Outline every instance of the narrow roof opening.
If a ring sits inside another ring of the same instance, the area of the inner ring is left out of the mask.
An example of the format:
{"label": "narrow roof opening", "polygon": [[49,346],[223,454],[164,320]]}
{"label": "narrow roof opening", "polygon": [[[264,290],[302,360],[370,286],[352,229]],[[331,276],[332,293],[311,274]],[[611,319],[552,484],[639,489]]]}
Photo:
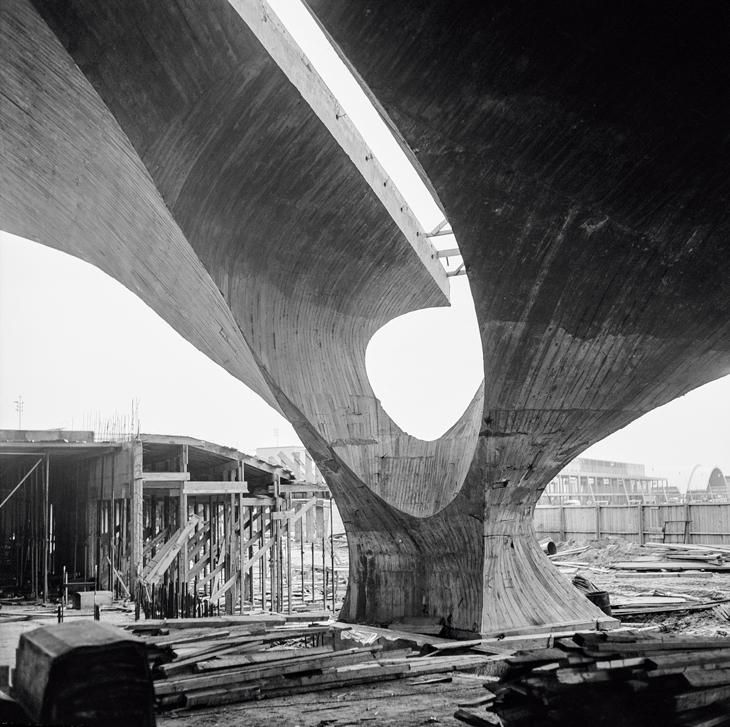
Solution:
{"label": "narrow roof opening", "polygon": [[[332,93],[341,107],[401,194],[429,238],[449,279],[452,305],[449,309],[416,311],[389,322],[371,339],[366,358],[366,366],[372,387],[388,414],[405,431],[420,438],[431,440],[439,437],[452,426],[469,404],[484,375],[481,345],[473,302],[457,241],[444,213],[391,129],[305,5],[299,0],[267,0],[269,5]],[[429,390],[429,397],[423,397],[424,386]],[[420,352],[415,358],[408,353]]]}

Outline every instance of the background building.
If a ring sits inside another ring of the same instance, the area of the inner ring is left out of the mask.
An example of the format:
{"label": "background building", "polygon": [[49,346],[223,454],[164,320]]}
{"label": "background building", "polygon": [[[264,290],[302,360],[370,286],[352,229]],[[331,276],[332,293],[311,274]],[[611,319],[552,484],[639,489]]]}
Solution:
{"label": "background building", "polygon": [[683,468],[648,468],[643,464],[610,461],[584,458],[577,458],[549,482],[541,498],[541,504],[587,505],[656,504],[673,504],[688,501],[694,502],[728,500],[730,496],[727,480],[719,467],[699,465]]}

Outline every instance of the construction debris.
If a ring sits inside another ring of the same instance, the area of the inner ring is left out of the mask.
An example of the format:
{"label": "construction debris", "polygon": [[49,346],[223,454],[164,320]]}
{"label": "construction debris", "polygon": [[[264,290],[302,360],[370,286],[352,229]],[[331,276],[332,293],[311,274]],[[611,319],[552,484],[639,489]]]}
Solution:
{"label": "construction debris", "polygon": [[140,622],[127,626],[146,642],[154,681],[155,700],[158,709],[187,708],[217,705],[408,677],[447,674],[456,671],[470,671],[501,660],[503,656],[472,651],[467,646],[443,649],[443,639],[396,631],[384,636],[381,629],[357,628],[356,636],[342,638],[352,630],[349,625],[334,622],[302,624],[272,624],[270,619],[250,617],[247,622],[228,618],[221,624],[210,624],[211,619],[148,622]]}
{"label": "construction debris", "polygon": [[730,572],[730,548],[714,545],[659,543],[650,542],[644,545],[652,554],[629,561],[625,561],[614,563],[610,567],[620,570],[647,571],[689,571]]}
{"label": "construction debris", "polygon": [[143,642],[120,629],[99,623],[78,621],[73,623],[42,627],[22,634],[18,645],[12,695],[34,724],[94,725],[99,724],[122,727],[132,724],[142,727],[155,725],[153,699]]}
{"label": "construction debris", "polygon": [[508,667],[499,684],[489,684],[485,711],[459,709],[453,716],[464,723],[477,726],[530,727],[604,725],[656,725],[694,727],[730,724],[730,639],[677,638],[640,633],[614,632],[576,634],[573,638],[559,639],[553,648],[519,652],[505,659]]}

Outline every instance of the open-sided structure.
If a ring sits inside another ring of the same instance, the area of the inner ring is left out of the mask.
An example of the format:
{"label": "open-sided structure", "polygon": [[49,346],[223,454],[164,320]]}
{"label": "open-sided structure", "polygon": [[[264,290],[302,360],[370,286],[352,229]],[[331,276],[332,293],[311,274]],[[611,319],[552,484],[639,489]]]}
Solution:
{"label": "open-sided structure", "polygon": [[446,278],[425,234],[341,110],[263,0],[211,0],[205,3],[8,0],[0,8],[0,224],[3,229],[81,256],[126,284],[204,352],[258,392],[293,423],[337,498],[350,542],[350,587],[342,617],[380,623],[408,615],[434,615],[467,632],[500,631],[532,624],[593,620],[599,613],[551,568],[536,544],[530,516],[544,484],[585,447],[664,402],[730,371],[727,104],[722,101],[730,69],[722,14],[708,5],[657,12],[650,2],[619,9],[579,3],[312,1],[313,11],[367,85],[442,206],[458,238],[474,298],[483,343],[485,382],[459,422],[437,442],[422,442],[404,433],[386,415],[368,383],[363,357],[371,335],[390,319],[413,309],[446,304]]}

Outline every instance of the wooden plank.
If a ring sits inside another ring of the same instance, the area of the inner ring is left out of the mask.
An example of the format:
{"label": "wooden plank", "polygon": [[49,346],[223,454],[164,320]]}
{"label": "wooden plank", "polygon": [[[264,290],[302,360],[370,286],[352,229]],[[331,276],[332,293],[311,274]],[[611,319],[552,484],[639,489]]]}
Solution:
{"label": "wooden plank", "polygon": [[280,493],[283,494],[311,493],[329,493],[329,488],[325,485],[318,485],[313,483],[301,482],[303,483],[284,484],[280,484]]}
{"label": "wooden plank", "polygon": [[207,646],[170,663],[159,665],[160,672],[167,676],[180,673],[192,668],[196,664],[206,658],[210,658],[216,654],[227,654],[237,650],[242,650],[256,648],[263,643],[262,636],[244,636],[233,639],[228,639],[218,644]]}
{"label": "wooden plank", "polygon": [[416,633],[363,625],[352,625],[341,622],[335,622],[334,626],[338,628],[350,629],[353,640],[356,640],[360,634],[364,638],[370,637],[376,639],[380,639],[393,642],[398,641],[403,641],[413,645],[413,647],[420,648],[425,646],[434,647],[439,644],[453,643],[452,641],[435,636],[429,636]]}
{"label": "wooden plank", "polygon": [[666,638],[654,638],[649,641],[645,640],[633,643],[627,642],[617,642],[607,641],[591,644],[590,650],[600,652],[614,652],[618,650],[635,653],[671,651],[714,650],[730,648],[730,638],[718,638],[705,639],[679,638],[674,639]]}
{"label": "wooden plank", "polygon": [[299,508],[291,518],[289,522],[290,527],[294,525],[307,513],[315,506],[317,501],[314,499],[310,499],[312,500],[307,501],[303,506]]}
{"label": "wooden plank", "polygon": [[127,599],[131,599],[131,594],[118,570],[114,567],[107,555],[106,559],[108,563],[111,568],[115,578],[122,588],[125,594]]}
{"label": "wooden plank", "polygon": [[726,685],[702,690],[698,690],[675,695],[672,700],[676,710],[681,712],[687,710],[706,706],[716,702],[730,699],[730,685]]}
{"label": "wooden plank", "polygon": [[302,647],[286,649],[267,648],[265,651],[251,652],[245,654],[216,657],[212,660],[200,662],[196,671],[201,672],[223,672],[228,673],[232,670],[239,670],[257,665],[265,666],[272,662],[282,663],[304,658],[313,658],[323,654],[334,654],[331,645],[320,647]]}
{"label": "wooden plank", "polygon": [[285,624],[285,620],[281,615],[263,613],[254,615],[237,615],[195,618],[159,619],[150,619],[129,624],[125,628],[132,631],[154,631],[162,628],[179,629],[191,629],[205,627],[225,627],[249,625],[260,628],[272,626],[281,626]]}
{"label": "wooden plank", "polygon": [[691,686],[697,688],[724,685],[730,685],[730,668],[724,669],[719,668],[717,669],[688,669],[683,672],[683,676]]}
{"label": "wooden plank", "polygon": [[143,472],[142,476],[145,488],[146,486],[156,483],[174,483],[188,481],[190,478],[190,472]]}
{"label": "wooden plank", "polygon": [[[308,651],[312,654],[299,653],[295,656],[286,656],[287,652],[274,652],[280,655],[278,660],[271,659],[267,662],[242,662],[241,667],[213,670],[207,670],[203,673],[171,679],[157,680],[154,685],[156,695],[159,696],[228,684],[254,681],[271,676],[308,671],[328,664],[332,666],[362,662],[373,659],[373,649],[356,649],[338,652],[316,649],[303,649],[298,652]],[[261,654],[241,655],[240,659],[253,659]]]}
{"label": "wooden plank", "polygon": [[160,497],[168,495],[177,497],[182,488],[183,482],[152,482],[145,485],[143,490],[147,493],[153,492]]}
{"label": "wooden plank", "polygon": [[238,577],[238,573],[236,572],[210,596],[210,601],[214,604],[216,604],[219,598],[225,594],[230,588],[234,586]]}
{"label": "wooden plank", "polygon": [[275,538],[270,538],[268,542],[255,552],[252,556],[242,563],[241,567],[241,571],[244,572],[248,571],[252,565],[264,555],[271,548],[275,541]]}
{"label": "wooden plank", "polygon": [[146,641],[158,647],[184,645],[190,643],[198,643],[202,638],[213,639],[220,639],[228,637],[232,631],[225,629],[190,629],[182,632],[177,632],[172,635],[151,638]]}
{"label": "wooden plank", "polygon": [[[208,563],[211,554],[205,554],[202,558],[195,563],[189,570],[187,574],[186,580],[188,583],[195,579],[196,576],[205,568]],[[200,585],[203,586],[202,582]]]}
{"label": "wooden plank", "polygon": [[142,576],[142,580],[149,585],[157,583],[164,574],[180,551],[183,545],[194,531],[196,526],[202,522],[201,518],[194,514],[189,520],[184,527],[179,528],[165,544],[160,549],[153,559],[147,565],[143,571]]}
{"label": "wooden plank", "polygon": [[198,585],[202,588],[210,581],[217,577],[222,571],[225,565],[225,561],[223,561],[217,566],[207,575],[204,578],[200,579]]}
{"label": "wooden plank", "polygon": [[624,561],[611,564],[611,569],[622,570],[642,571],[663,570],[669,571],[696,570],[701,570],[713,572],[730,572],[730,565],[715,565],[697,561],[659,560],[652,560],[640,561]]}
{"label": "wooden plank", "polygon": [[456,710],[453,717],[459,721],[469,725],[472,727],[495,727],[495,725],[500,725],[502,721],[499,719],[488,719],[468,710],[461,708]]}
{"label": "wooden plank", "polygon": [[356,665],[352,667],[345,667],[318,675],[274,678],[262,683],[262,692],[269,696],[287,696],[302,692],[307,692],[338,687],[398,679],[409,674],[408,665],[376,666],[366,666]]}
{"label": "wooden plank", "polygon": [[661,670],[674,669],[680,671],[687,667],[699,665],[718,664],[727,664],[730,660],[730,649],[722,649],[720,650],[702,650],[695,653],[685,653],[661,655],[653,655],[648,658],[656,668]]}
{"label": "wooden plank", "polygon": [[189,496],[210,495],[247,494],[249,491],[246,482],[232,481],[191,481],[184,484],[183,489],[184,494]]}
{"label": "wooden plank", "polygon": [[262,497],[258,496],[256,497],[244,497],[242,502],[245,507],[273,507],[274,503],[274,498],[270,497]]}
{"label": "wooden plank", "polygon": [[578,631],[592,631],[601,628],[610,628],[620,625],[617,619],[607,618],[584,621],[553,622],[537,625],[530,625],[502,630],[493,632],[485,632],[482,636],[484,641],[491,636],[500,638],[512,636],[539,635],[557,633],[565,634],[571,631],[574,633]]}
{"label": "wooden plank", "polygon": [[260,689],[258,685],[253,686],[229,687],[225,689],[217,689],[203,690],[185,695],[185,707],[215,706],[259,699],[260,694]]}
{"label": "wooden plank", "polygon": [[143,555],[146,556],[152,549],[156,547],[163,542],[167,538],[168,534],[168,529],[164,528],[161,532],[154,537],[151,541],[144,546],[143,551]]}
{"label": "wooden plank", "polygon": [[614,610],[612,607],[612,611],[616,616],[637,615],[641,615],[651,613],[679,612],[709,610],[720,604],[728,602],[728,598],[721,601],[715,601],[701,604],[689,603],[682,605],[651,606],[622,608],[618,607]]}
{"label": "wooden plank", "polygon": [[[277,629],[258,635],[253,636],[249,638],[241,637],[237,642],[242,644],[250,642],[267,643],[305,637],[306,636],[329,633],[332,630],[327,627],[312,627],[307,629]],[[199,664],[198,671],[212,670],[217,668],[221,668],[221,665],[212,664]],[[160,669],[164,670],[171,665],[165,665]]]}

